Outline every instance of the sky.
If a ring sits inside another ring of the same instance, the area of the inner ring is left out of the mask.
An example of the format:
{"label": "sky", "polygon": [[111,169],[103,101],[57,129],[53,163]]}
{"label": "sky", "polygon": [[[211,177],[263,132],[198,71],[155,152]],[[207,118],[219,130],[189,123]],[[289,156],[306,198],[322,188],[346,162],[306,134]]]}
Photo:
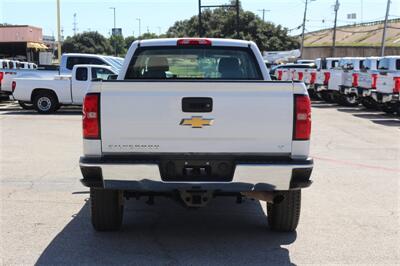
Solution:
{"label": "sky", "polygon": [[[176,21],[186,19],[198,14],[198,0],[79,0],[61,0],[61,23],[64,37],[73,35],[74,14],[76,13],[77,32],[90,31],[97,31],[108,37],[113,25],[113,11],[110,7],[116,7],[116,28],[121,28],[124,36],[139,35],[139,18],[141,22],[141,33],[149,31],[157,34],[166,32],[169,27]],[[56,35],[56,0],[0,0],[0,23],[19,24],[42,27],[44,35]],[[276,24],[280,24],[289,29],[294,29],[301,25],[303,19],[305,0],[241,0],[244,9],[262,16],[261,9],[271,10],[265,13],[265,19]],[[338,25],[344,25],[364,21],[384,20],[387,0],[339,0],[340,4],[338,15]],[[334,16],[333,6],[336,0],[309,0],[306,27],[306,32],[332,27]],[[391,0],[390,18],[400,18],[400,0]],[[202,5],[221,4],[227,4],[230,0],[202,0]],[[346,19],[348,13],[356,13],[357,19],[353,20]],[[290,35],[300,34],[301,30],[291,30]]]}

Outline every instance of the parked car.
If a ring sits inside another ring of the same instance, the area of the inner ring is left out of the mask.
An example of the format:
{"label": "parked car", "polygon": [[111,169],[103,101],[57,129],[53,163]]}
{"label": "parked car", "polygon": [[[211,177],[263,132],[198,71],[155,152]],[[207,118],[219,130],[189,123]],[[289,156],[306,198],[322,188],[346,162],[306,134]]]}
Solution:
{"label": "parked car", "polygon": [[72,75],[61,75],[46,79],[42,78],[16,78],[13,82],[13,95],[14,99],[18,100],[21,106],[25,109],[31,109],[32,107],[40,113],[45,114],[55,112],[62,105],[82,105],[83,99],[87,89],[92,79],[106,80],[109,76],[117,74],[110,66],[90,65],[75,65],[72,72]]}
{"label": "parked car", "polygon": [[68,53],[64,53],[61,58],[61,62],[57,70],[51,70],[39,68],[40,69],[17,69],[14,67],[4,72],[3,81],[2,79],[1,88],[2,92],[10,94],[12,93],[12,82],[14,78],[51,78],[57,75],[70,75],[74,66],[84,64],[99,65],[103,65],[110,66],[114,72],[118,72],[122,65],[121,61],[116,57],[107,56],[101,55],[90,54]]}
{"label": "parked car", "polygon": [[240,198],[244,195],[267,201],[268,224],[275,231],[294,231],[299,221],[301,198],[301,188],[309,186],[313,162],[309,157],[311,122],[311,111],[310,102],[304,82],[271,82],[261,54],[254,42],[237,40],[189,38],[185,39],[159,39],[136,41],[130,46],[117,81],[92,82],[85,98],[83,108],[83,156],[80,160],[80,166],[83,177],[82,183],[90,188],[92,224],[97,231],[118,230],[122,223],[124,199],[133,197],[166,195],[175,198],[188,207],[202,207],[215,197],[223,195]]}
{"label": "parked car", "polygon": [[378,68],[379,73],[377,77],[376,90],[371,92],[371,95],[374,100],[378,102],[383,111],[388,113],[392,113],[397,112],[398,115],[400,115],[400,102],[399,98],[400,86],[400,56],[386,56],[379,61]]}

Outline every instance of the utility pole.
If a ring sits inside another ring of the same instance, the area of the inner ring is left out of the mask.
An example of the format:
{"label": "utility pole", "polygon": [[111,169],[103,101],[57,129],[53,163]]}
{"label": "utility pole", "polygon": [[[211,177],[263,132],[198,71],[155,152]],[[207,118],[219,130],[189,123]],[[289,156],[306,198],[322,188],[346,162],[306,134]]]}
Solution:
{"label": "utility pole", "polygon": [[139,27],[139,39],[141,36],[141,19],[139,18],[135,19],[138,21]]}
{"label": "utility pole", "polygon": [[159,35],[161,35],[161,27],[158,26],[157,29],[158,27]]}
{"label": "utility pole", "polygon": [[202,37],[202,25],[201,10],[202,6],[201,5],[201,0],[198,0],[198,10],[199,8],[198,21],[199,25],[198,26],[198,31],[199,37]]}
{"label": "utility pole", "polygon": [[386,13],[385,18],[383,30],[381,45],[381,55],[383,58],[385,51],[385,43],[386,35],[387,23],[389,14],[390,6],[390,0],[388,0],[387,3]]}
{"label": "utility pole", "polygon": [[198,0],[198,4],[199,12],[198,16],[199,26],[198,30],[199,36],[200,37],[204,36],[203,35],[203,30],[202,23],[201,12],[202,8],[236,8],[236,35],[238,39],[240,36],[239,32],[240,20],[240,9],[239,0],[236,0],[236,2],[235,4],[225,5],[204,5],[204,7],[201,3],[201,0]]}
{"label": "utility pole", "polygon": [[339,9],[340,3],[339,5],[339,0],[336,0],[336,2],[334,8],[335,13],[334,26],[333,31],[332,48],[332,57],[335,57],[336,51],[336,35],[337,19],[337,14]]}
{"label": "utility pole", "polygon": [[77,25],[76,18],[77,14],[75,12],[73,15],[73,32],[75,36],[77,32]]}
{"label": "utility pole", "polygon": [[60,17],[60,0],[57,0],[57,35],[58,41],[57,43],[58,59],[60,63],[62,51],[61,50],[61,34]]}
{"label": "utility pole", "polygon": [[305,7],[303,19],[302,29],[302,33],[301,48],[301,57],[303,57],[304,44],[304,40],[305,36],[304,37],[305,31],[305,27],[307,11],[308,4],[308,0],[306,0],[305,3]]}
{"label": "utility pole", "polygon": [[240,25],[240,18],[239,13],[240,11],[239,0],[236,0],[236,27],[237,39],[241,38],[240,37],[239,27]]}
{"label": "utility pole", "polygon": [[257,10],[261,12],[262,12],[262,19],[264,23],[265,21],[265,14],[266,12],[270,12],[272,10],[262,9]]}

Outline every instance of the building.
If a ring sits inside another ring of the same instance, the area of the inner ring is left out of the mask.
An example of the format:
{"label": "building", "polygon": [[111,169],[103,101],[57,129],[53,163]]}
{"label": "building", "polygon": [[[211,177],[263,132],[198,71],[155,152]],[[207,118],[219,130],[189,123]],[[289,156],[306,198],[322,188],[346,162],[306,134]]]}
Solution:
{"label": "building", "polygon": [[38,64],[39,60],[40,52],[45,52],[49,50],[48,46],[44,45],[43,38],[42,30],[41,28],[28,25],[8,25],[4,26],[0,26],[0,58],[10,58],[17,59],[25,61],[34,62]]}

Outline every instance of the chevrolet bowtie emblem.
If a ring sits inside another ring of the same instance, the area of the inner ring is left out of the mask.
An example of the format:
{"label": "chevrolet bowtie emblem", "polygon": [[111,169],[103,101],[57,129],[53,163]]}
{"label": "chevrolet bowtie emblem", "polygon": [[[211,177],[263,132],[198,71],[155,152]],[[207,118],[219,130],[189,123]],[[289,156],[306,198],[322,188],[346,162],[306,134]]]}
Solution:
{"label": "chevrolet bowtie emblem", "polygon": [[182,119],[179,125],[190,126],[193,128],[203,128],[203,126],[211,126],[213,123],[214,119],[204,119],[200,116],[192,116],[192,118]]}

